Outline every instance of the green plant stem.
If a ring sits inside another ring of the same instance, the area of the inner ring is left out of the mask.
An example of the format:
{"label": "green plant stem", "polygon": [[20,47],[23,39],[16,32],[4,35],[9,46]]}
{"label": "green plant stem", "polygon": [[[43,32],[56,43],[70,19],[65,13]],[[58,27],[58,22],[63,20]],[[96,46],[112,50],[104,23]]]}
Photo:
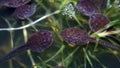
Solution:
{"label": "green plant stem", "polygon": [[[14,32],[10,31],[10,46],[12,50],[14,46],[13,41],[13,33]],[[12,60],[9,60],[9,67],[12,68],[13,68]],[[10,29],[12,27],[9,21],[5,20],[9,27]]]}
{"label": "green plant stem", "polygon": [[99,37],[103,37],[108,36],[114,34],[119,34],[120,32],[120,30],[118,30],[114,31],[104,32],[97,34]]}
{"label": "green plant stem", "polygon": [[[86,60],[89,62],[89,64],[91,65],[91,68],[94,68],[92,62],[89,56],[89,57],[85,48],[83,48],[84,54],[85,54],[84,58],[87,59],[85,60],[86,63]],[[86,65],[85,65],[86,66]],[[86,67],[85,67],[86,68]]]}
{"label": "green plant stem", "polygon": [[50,61],[56,57],[58,54],[59,56],[60,51],[61,53],[65,47],[65,45],[62,45],[58,51],[57,50],[56,54],[44,62],[46,62],[46,63]]}
{"label": "green plant stem", "polygon": [[1,28],[0,31],[5,31],[5,30],[9,31],[18,30],[24,29],[30,27],[30,26],[35,24],[49,17],[53,15],[61,13],[60,12],[60,10],[58,10],[54,12],[49,14],[45,15],[42,17],[26,25],[20,27],[14,28]]}
{"label": "green plant stem", "polygon": [[[37,67],[33,58],[31,54],[30,50],[27,50],[28,55],[32,64],[33,68],[37,68]],[[27,42],[27,30],[25,29],[23,29],[23,33],[25,42]],[[23,24],[24,26],[24,21]]]}
{"label": "green plant stem", "polygon": [[73,16],[76,21],[77,21],[81,28],[82,27],[83,28],[82,24],[81,23],[74,14]]}
{"label": "green plant stem", "polygon": [[27,52],[28,54],[33,67],[33,68],[37,68],[36,64],[31,54],[30,50],[27,50]]}

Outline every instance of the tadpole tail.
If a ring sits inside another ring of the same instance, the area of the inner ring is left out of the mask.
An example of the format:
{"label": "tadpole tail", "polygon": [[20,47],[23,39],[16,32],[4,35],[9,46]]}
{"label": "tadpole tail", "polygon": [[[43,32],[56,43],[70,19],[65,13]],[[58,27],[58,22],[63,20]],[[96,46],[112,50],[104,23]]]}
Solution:
{"label": "tadpole tail", "polygon": [[120,51],[120,48],[106,41],[101,40],[100,39],[99,44],[113,49]]}
{"label": "tadpole tail", "polygon": [[109,38],[116,42],[116,43],[120,44],[120,40],[111,35],[112,36],[106,36]]}
{"label": "tadpole tail", "polygon": [[[98,43],[99,44],[106,47],[114,49],[120,51],[120,48],[108,42],[103,40],[99,40]],[[96,39],[93,38],[89,38],[90,42],[95,43],[97,42]]]}
{"label": "tadpole tail", "polygon": [[0,59],[0,64],[6,61],[19,54],[27,50],[28,48],[28,46],[27,45],[23,45],[19,47],[9,53],[1,58]]}

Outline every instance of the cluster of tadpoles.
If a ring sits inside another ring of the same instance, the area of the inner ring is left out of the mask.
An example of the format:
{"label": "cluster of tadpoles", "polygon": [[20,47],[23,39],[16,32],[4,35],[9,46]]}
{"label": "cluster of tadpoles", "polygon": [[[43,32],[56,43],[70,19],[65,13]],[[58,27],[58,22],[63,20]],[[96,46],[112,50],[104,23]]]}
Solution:
{"label": "cluster of tadpoles", "polygon": [[[105,16],[101,13],[99,13],[98,9],[100,2],[100,0],[95,0],[95,2],[91,2],[90,0],[79,0],[76,6],[77,11],[78,11],[84,15],[89,17],[89,25],[92,31],[95,32],[99,30],[104,27],[104,26],[110,22],[110,20]],[[98,3],[98,5],[95,4]]]}
{"label": "cluster of tadpoles", "polygon": [[35,13],[37,5],[35,3],[31,3],[31,0],[0,0],[0,5],[3,6],[11,8],[15,8],[14,12],[12,13],[10,17],[15,17],[22,20],[27,18],[31,16]]}
{"label": "cluster of tadpoles", "polygon": [[[55,37],[53,33],[47,30],[42,30],[42,29],[40,30],[34,34],[28,39],[27,43],[17,48],[2,58],[0,59],[0,63],[1,63],[13,57],[18,54],[27,50],[28,49],[29,49],[34,52],[39,52],[39,53],[44,51],[46,49],[50,47],[53,42],[54,38]],[[92,31],[96,31],[103,27],[104,27],[105,24],[109,23],[109,19],[107,18],[102,14],[98,13],[97,8],[88,0],[79,0],[77,4],[77,8],[79,12],[80,11],[83,14],[90,17],[90,26],[92,30]],[[60,34],[63,40],[63,41],[68,42],[66,43],[73,45],[71,46],[76,46],[85,45],[89,43],[96,43],[96,39],[89,36],[88,33],[83,30],[79,28],[78,28],[70,27],[72,28],[67,28],[61,31]],[[120,50],[119,48],[106,41],[100,40],[98,43],[103,46],[105,46],[116,50]]]}

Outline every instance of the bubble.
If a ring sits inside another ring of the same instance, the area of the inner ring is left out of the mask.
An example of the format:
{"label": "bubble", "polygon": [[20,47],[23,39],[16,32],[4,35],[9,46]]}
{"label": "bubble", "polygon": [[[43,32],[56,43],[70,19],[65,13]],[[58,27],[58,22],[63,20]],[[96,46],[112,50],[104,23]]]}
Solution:
{"label": "bubble", "polygon": [[62,13],[63,15],[67,15],[71,18],[75,15],[75,11],[74,4],[71,2],[65,5],[64,6],[62,9]]}

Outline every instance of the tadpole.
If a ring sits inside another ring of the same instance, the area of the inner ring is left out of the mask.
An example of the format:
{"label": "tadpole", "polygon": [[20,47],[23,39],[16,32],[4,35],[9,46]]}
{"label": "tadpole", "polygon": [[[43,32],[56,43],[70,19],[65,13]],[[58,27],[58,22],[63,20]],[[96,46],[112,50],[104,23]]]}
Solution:
{"label": "tadpole", "polygon": [[95,32],[102,28],[111,21],[107,18],[107,17],[102,14],[98,13],[94,13],[96,14],[91,15],[89,20],[89,24],[92,31]]}
{"label": "tadpole", "polygon": [[83,15],[90,16],[95,13],[98,13],[98,9],[97,8],[93,3],[88,0],[78,0],[76,7],[77,11],[81,12]]}
{"label": "tadpole", "polygon": [[[71,46],[85,45],[89,43],[95,43],[98,41],[94,38],[91,37],[87,34],[88,33],[83,30],[79,28],[70,27],[72,28],[67,28],[61,31],[61,34],[60,34],[63,40],[69,44],[73,45]],[[102,40],[101,39],[98,43],[103,46],[105,46],[116,50],[120,50],[119,48],[106,41]]]}
{"label": "tadpole", "polygon": [[34,3],[30,4],[26,4],[15,9],[15,10],[12,15],[12,16],[22,20],[27,18],[31,16],[35,13],[37,5]]}
{"label": "tadpole", "polygon": [[0,63],[1,63],[17,55],[17,54],[21,54],[20,53],[25,51],[29,49],[34,52],[38,52],[38,53],[42,52],[46,49],[50,47],[53,41],[54,37],[54,35],[50,32],[47,30],[40,30],[34,34],[28,39],[27,43],[17,48],[6,55],[2,58],[0,59]]}
{"label": "tadpole", "polygon": [[26,4],[32,0],[1,0],[0,3],[2,5],[7,7],[11,7],[14,8],[19,7]]}
{"label": "tadpole", "polygon": [[89,0],[79,0],[77,3],[76,7],[78,11],[79,11],[84,15],[89,16],[90,20],[89,18],[89,24],[92,31],[95,32],[102,28],[107,24],[111,21],[107,18],[107,17],[102,14],[98,12],[98,7],[97,9],[98,5],[100,8],[100,5],[102,5],[101,1],[97,0],[95,0],[92,2]]}

